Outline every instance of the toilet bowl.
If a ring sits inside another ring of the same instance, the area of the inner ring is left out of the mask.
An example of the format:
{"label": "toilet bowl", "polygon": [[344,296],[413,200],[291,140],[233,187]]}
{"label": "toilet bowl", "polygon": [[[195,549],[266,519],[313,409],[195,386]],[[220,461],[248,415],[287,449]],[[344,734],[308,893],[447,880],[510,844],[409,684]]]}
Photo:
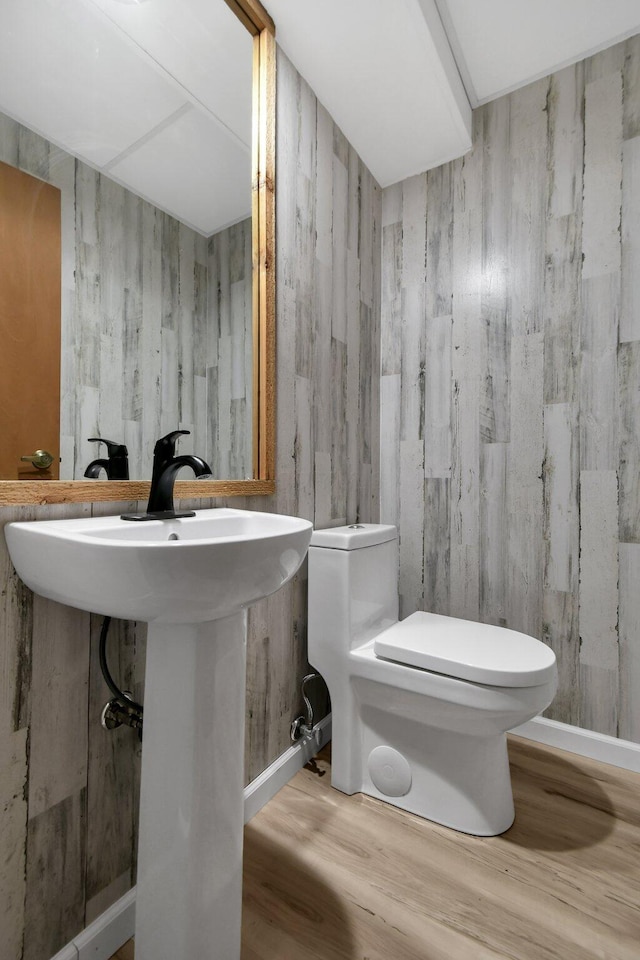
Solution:
{"label": "toilet bowl", "polygon": [[309,553],[308,645],[310,663],[325,678],[332,702],[332,785],[347,794],[361,792],[459,831],[482,836],[501,834],[513,823],[514,810],[505,733],[539,713],[551,703],[558,683],[554,651],[533,637],[500,627],[420,612],[398,621],[398,561],[396,528],[388,525],[359,524],[313,532]]}

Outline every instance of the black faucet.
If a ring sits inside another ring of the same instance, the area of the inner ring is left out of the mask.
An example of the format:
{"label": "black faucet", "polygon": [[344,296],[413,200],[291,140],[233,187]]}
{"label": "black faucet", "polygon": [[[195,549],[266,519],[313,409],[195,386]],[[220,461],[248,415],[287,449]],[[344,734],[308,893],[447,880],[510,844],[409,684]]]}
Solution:
{"label": "black faucet", "polygon": [[129,480],[128,457],[128,451],[126,446],[115,442],[100,438],[89,438],[88,442],[106,443],[108,459],[96,459],[89,464],[85,471],[84,476],[88,478],[97,478],[101,469],[105,470],[108,480]]}
{"label": "black faucet", "polygon": [[178,471],[183,467],[190,466],[197,478],[211,474],[211,469],[207,463],[199,457],[192,455],[175,456],[175,447],[178,437],[191,433],[186,430],[176,430],[158,440],[154,449],[154,458],[150,493],[146,514],[124,514],[120,519],[131,520],[139,520],[170,519],[195,516],[195,511],[175,512],[173,497],[174,485]]}

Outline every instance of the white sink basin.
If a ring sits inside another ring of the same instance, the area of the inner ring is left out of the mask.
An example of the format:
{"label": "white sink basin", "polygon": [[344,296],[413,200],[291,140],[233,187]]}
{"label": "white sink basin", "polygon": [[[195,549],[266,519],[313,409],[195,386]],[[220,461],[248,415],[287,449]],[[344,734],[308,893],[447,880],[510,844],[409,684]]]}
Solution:
{"label": "white sink basin", "polygon": [[307,551],[313,525],[306,520],[273,514],[222,508],[198,511],[194,517],[171,520],[132,522],[115,517],[10,523],[5,529],[10,556],[19,575],[33,591],[50,599],[85,610],[118,618],[166,623],[200,623],[229,616],[279,589],[296,572]]}

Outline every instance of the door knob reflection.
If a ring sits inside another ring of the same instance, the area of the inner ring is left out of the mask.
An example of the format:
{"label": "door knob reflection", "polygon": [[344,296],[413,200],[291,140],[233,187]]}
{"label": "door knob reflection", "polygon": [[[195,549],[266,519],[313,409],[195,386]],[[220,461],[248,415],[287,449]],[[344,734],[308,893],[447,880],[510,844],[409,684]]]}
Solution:
{"label": "door knob reflection", "polygon": [[27,455],[20,457],[21,461],[30,462],[38,469],[45,470],[49,468],[54,461],[54,457],[47,451],[39,449],[35,451],[33,455]]}

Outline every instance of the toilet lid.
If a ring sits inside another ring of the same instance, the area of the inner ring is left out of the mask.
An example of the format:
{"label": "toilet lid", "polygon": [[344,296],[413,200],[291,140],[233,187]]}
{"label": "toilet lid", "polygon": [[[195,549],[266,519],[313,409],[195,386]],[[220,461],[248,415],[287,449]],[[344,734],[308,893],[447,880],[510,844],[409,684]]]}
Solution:
{"label": "toilet lid", "polygon": [[473,682],[496,686],[521,687],[541,685],[554,677],[556,672],[556,656],[548,646],[533,637],[505,628],[422,612],[417,612],[378,635],[374,643],[375,654],[379,657],[415,667]]}

